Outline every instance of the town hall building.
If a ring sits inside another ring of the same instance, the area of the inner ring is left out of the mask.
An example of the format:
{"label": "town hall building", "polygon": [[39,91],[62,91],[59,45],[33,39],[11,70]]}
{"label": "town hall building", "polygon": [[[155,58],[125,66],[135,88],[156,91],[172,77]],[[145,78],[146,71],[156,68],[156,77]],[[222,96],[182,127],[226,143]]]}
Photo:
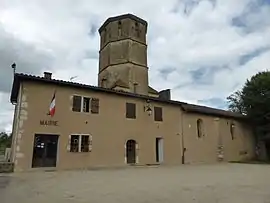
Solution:
{"label": "town hall building", "polygon": [[254,145],[252,131],[244,116],[232,112],[171,100],[171,94],[169,89],[158,91],[149,84],[148,73],[146,36],[147,32],[147,22],[142,19],[131,14],[126,14],[107,19],[99,29],[100,40],[98,86],[94,86],[59,80],[51,73],[45,72],[43,76],[28,75],[15,72],[11,95],[11,101],[15,106],[13,125],[13,136],[10,160],[14,163],[14,171],[25,171],[42,168],[69,169],[99,167],[110,167],[132,165],[147,165],[160,164],[169,165],[239,161],[249,159],[254,156]]}

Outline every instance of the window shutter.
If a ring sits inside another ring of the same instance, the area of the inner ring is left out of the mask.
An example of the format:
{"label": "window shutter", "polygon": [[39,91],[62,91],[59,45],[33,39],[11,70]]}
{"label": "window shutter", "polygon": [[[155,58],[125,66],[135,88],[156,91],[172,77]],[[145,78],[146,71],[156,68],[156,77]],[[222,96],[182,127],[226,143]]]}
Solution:
{"label": "window shutter", "polygon": [[163,121],[162,110],[162,108],[160,107],[154,107],[154,120],[157,121]]}
{"label": "window shutter", "polygon": [[126,118],[131,118],[135,119],[136,117],[136,104],[132,103],[126,103]]}
{"label": "window shutter", "polygon": [[81,110],[81,98],[82,100],[81,96],[73,96],[73,105],[72,110],[76,112],[80,112]]}
{"label": "window shutter", "polygon": [[92,150],[92,135],[89,135],[89,141],[88,139],[89,142],[88,144],[89,150],[90,153]]}
{"label": "window shutter", "polygon": [[92,98],[91,103],[91,113],[96,114],[100,113],[99,112],[99,99],[97,98]]}
{"label": "window shutter", "polygon": [[69,135],[67,147],[67,151],[70,152],[71,140],[71,135]]}

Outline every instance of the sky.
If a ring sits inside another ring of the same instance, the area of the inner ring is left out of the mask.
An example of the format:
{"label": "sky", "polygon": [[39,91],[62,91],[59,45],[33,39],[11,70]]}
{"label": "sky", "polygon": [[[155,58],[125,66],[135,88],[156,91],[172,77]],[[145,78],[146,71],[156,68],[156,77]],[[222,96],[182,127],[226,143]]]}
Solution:
{"label": "sky", "polygon": [[0,0],[0,131],[11,132],[14,107],[9,101],[13,77],[13,71],[10,67],[14,61],[17,65],[17,72],[42,76],[44,71],[49,71],[53,73],[53,78],[67,80],[71,77],[77,76],[73,81],[97,86],[99,38],[98,29],[108,17],[129,13],[139,16],[148,22],[148,31],[147,36],[149,76],[150,85],[158,90],[170,88],[172,92],[172,99],[195,104],[206,105],[212,107],[226,109],[227,105],[226,97],[243,86],[246,80],[256,73],[270,68],[270,0],[168,0],[164,1],[148,0],[139,0],[135,1],[125,0],[29,0]]}

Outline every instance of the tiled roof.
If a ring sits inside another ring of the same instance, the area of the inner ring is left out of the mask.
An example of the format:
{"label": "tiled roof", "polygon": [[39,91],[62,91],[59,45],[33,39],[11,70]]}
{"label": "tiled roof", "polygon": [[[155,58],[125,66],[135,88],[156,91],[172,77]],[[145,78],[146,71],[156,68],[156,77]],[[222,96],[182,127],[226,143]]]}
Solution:
{"label": "tiled roof", "polygon": [[198,113],[208,115],[231,118],[242,119],[247,118],[241,114],[231,112],[219,109],[216,109],[204,106],[195,105],[182,102],[178,101],[170,100],[143,95],[127,92],[105,88],[94,86],[78,83],[67,81],[52,79],[45,79],[47,78],[37,76],[24,74],[20,73],[15,73],[14,78],[11,95],[10,100],[12,103],[17,101],[18,92],[19,92],[20,83],[23,81],[31,81],[43,83],[52,84],[63,86],[67,86],[77,88],[89,89],[89,90],[101,92],[105,93],[118,95],[121,96],[132,97],[169,104],[173,105],[177,105],[185,111],[187,112],[194,113]]}
{"label": "tiled roof", "polygon": [[182,103],[178,101],[166,100],[154,97],[126,92],[119,90],[112,89],[100,87],[84,84],[67,81],[54,79],[47,79],[43,77],[32,75],[25,74],[21,73],[16,73],[14,76],[13,87],[12,85],[11,99],[10,97],[11,102],[16,102],[19,88],[19,85],[21,81],[31,81],[43,83],[52,84],[63,86],[67,86],[71,87],[87,89],[94,91],[97,91],[107,93],[115,94],[124,96],[133,97],[152,100],[155,101],[167,103],[174,104],[178,105]]}
{"label": "tiled roof", "polygon": [[222,109],[217,109],[209,107],[197,105],[191,104],[182,104],[182,108],[187,112],[194,113],[201,113],[211,115],[222,115],[226,117],[234,117],[241,118],[246,117],[241,114],[235,113],[230,111],[220,110]]}

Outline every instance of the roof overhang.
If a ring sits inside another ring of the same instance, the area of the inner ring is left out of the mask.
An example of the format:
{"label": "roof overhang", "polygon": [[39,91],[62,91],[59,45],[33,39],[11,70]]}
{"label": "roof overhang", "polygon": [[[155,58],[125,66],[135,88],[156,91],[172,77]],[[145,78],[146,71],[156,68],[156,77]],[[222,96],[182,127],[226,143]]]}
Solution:
{"label": "roof overhang", "polygon": [[197,113],[206,115],[237,119],[242,120],[248,120],[247,116],[229,111],[202,106],[190,104],[178,101],[170,100],[157,97],[152,97],[147,95],[143,95],[111,89],[94,86],[66,81],[53,79],[49,79],[42,77],[17,73],[14,76],[11,94],[10,99],[11,103],[17,102],[18,92],[19,94],[20,84],[24,81],[30,81],[47,84],[77,88],[86,89],[93,91],[95,91],[122,96],[130,97],[148,100],[162,103],[172,105],[176,105],[183,110],[188,113]]}

